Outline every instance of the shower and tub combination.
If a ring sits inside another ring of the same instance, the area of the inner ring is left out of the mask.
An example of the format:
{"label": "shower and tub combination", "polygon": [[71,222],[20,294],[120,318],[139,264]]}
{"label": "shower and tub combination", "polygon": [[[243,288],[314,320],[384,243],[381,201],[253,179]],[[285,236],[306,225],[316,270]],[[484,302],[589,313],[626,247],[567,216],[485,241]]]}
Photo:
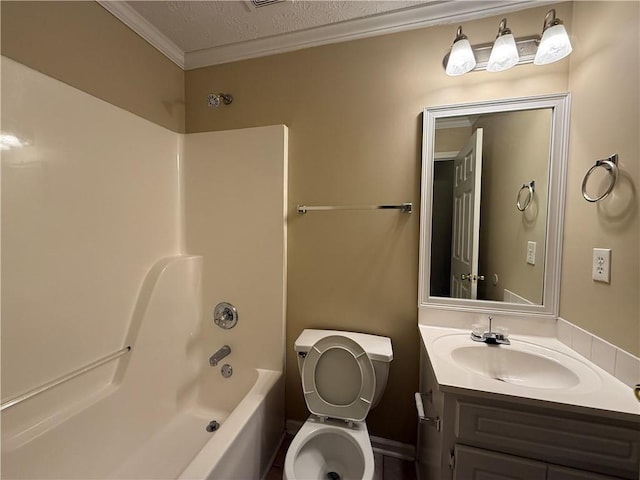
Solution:
{"label": "shower and tub combination", "polygon": [[[157,125],[2,56],[2,129],[29,140],[2,152],[2,426],[2,479],[263,479],[284,435],[284,349],[286,265],[287,129],[284,125],[182,135]],[[239,198],[259,198],[260,202],[238,202]]]}
{"label": "shower and tub combination", "polygon": [[[275,370],[238,368],[231,377],[210,366],[223,358],[232,364],[235,352],[226,345],[216,352],[218,361],[206,361],[212,349],[215,325],[203,323],[200,305],[201,292],[202,256],[174,256],[159,261],[148,274],[140,293],[123,354],[94,368],[105,368],[117,361],[113,383],[40,422],[24,428],[23,419],[50,399],[55,386],[16,403],[5,402],[3,413],[2,478],[129,479],[167,478],[205,479],[261,478],[268,469],[283,433],[283,373]],[[85,372],[77,372],[71,383]]]}

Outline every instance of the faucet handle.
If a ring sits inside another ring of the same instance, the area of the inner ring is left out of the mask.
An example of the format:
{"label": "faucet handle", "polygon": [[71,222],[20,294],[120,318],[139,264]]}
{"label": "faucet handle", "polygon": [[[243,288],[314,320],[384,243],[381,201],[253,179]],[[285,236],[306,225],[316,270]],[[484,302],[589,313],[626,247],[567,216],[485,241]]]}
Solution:
{"label": "faucet handle", "polygon": [[484,326],[480,323],[474,323],[472,326],[472,335],[476,336],[477,337],[482,337],[482,336],[485,331]]}
{"label": "faucet handle", "polygon": [[509,337],[509,329],[505,327],[499,326],[501,327],[496,327],[496,331],[495,333],[501,337],[499,338],[505,339]]}

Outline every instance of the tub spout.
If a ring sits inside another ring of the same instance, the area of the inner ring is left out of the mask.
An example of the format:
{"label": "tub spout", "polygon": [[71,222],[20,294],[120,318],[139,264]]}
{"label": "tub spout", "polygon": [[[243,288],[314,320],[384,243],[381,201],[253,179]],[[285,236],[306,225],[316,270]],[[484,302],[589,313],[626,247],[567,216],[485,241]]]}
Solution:
{"label": "tub spout", "polygon": [[227,345],[225,345],[222,347],[209,358],[210,367],[211,366],[216,366],[220,360],[227,356],[231,353],[231,348]]}

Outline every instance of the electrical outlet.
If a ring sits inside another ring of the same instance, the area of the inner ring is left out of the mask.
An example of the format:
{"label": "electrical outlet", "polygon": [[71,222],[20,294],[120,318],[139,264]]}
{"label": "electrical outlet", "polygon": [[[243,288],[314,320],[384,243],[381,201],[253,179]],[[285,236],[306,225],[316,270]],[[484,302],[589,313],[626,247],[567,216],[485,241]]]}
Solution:
{"label": "electrical outlet", "polygon": [[536,255],[536,242],[531,241],[527,241],[527,253],[526,262],[531,265],[535,265]]}
{"label": "electrical outlet", "polygon": [[611,249],[597,248],[593,248],[592,273],[592,279],[599,282],[610,283],[610,269]]}

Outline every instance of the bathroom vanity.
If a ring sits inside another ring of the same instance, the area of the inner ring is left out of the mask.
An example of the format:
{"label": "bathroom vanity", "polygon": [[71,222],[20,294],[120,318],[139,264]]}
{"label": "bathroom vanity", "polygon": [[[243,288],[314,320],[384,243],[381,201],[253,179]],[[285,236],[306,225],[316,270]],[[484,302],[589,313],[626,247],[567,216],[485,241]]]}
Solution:
{"label": "bathroom vanity", "polygon": [[[640,406],[630,388],[556,339],[559,301],[570,101],[569,93],[430,107],[424,109],[419,284],[419,331],[421,339],[420,391],[415,395],[419,422],[417,450],[418,473],[421,480],[572,480],[639,479],[640,449]],[[512,330],[507,343],[505,330],[492,332],[490,317],[498,327]]]}
{"label": "bathroom vanity", "polygon": [[419,325],[421,340],[420,390],[415,401],[424,412],[419,425],[417,451],[418,473],[421,480],[523,479],[573,480],[638,479],[640,458],[640,407],[629,388],[602,370],[586,361],[552,337],[513,336],[510,346],[478,344],[470,339],[469,332],[459,329]]}

